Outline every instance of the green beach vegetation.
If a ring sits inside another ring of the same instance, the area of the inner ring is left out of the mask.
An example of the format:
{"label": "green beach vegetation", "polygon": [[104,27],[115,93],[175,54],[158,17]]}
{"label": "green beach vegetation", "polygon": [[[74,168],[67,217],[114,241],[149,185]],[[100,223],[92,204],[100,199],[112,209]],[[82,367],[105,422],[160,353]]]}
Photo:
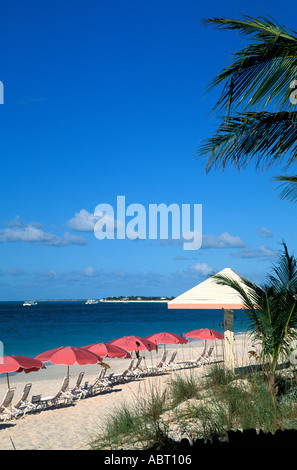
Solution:
{"label": "green beach vegetation", "polygon": [[190,445],[199,440],[228,442],[228,431],[233,430],[243,431],[252,429],[273,434],[278,430],[297,429],[297,372],[291,368],[280,372],[278,376],[279,391],[276,400],[273,400],[266,377],[263,372],[248,370],[235,374],[226,371],[221,363],[208,366],[206,377],[198,376],[193,369],[187,377],[175,373],[168,382],[167,388],[162,392],[152,387],[144,397],[135,396],[134,406],[123,404],[113,411],[105,423],[100,434],[94,436],[90,445],[93,450],[119,449],[130,450],[145,450],[150,449],[176,451],[182,439],[187,439]]}

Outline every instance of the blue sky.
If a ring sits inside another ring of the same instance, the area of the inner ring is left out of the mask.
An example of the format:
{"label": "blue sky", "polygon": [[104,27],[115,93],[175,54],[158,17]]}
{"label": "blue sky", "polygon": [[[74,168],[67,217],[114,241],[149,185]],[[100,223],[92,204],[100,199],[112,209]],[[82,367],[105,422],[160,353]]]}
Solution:
{"label": "blue sky", "polygon": [[[12,300],[58,298],[98,298],[110,295],[177,295],[203,281],[210,272],[229,267],[257,282],[262,282],[275,259],[283,239],[294,252],[296,241],[296,205],[281,200],[273,176],[281,173],[281,167],[262,173],[251,167],[240,174],[231,169],[205,174],[203,162],[194,158],[197,146],[217,128],[218,120],[210,112],[219,95],[219,89],[205,96],[208,83],[227,64],[231,54],[243,46],[244,40],[233,33],[202,26],[201,19],[217,16],[240,18],[242,13],[253,16],[268,15],[296,30],[292,15],[296,2],[286,1],[286,8],[278,1],[250,1],[245,7],[237,1],[151,0],[43,0],[1,0],[0,32],[1,48],[0,80],[4,83],[4,105],[0,106],[1,132],[0,300]],[[127,205],[138,202],[148,209],[149,204],[203,204],[203,245],[198,251],[184,251],[182,244],[164,240],[98,240],[93,234],[94,210],[99,203],[107,203],[115,207],[118,195],[125,195]]]}

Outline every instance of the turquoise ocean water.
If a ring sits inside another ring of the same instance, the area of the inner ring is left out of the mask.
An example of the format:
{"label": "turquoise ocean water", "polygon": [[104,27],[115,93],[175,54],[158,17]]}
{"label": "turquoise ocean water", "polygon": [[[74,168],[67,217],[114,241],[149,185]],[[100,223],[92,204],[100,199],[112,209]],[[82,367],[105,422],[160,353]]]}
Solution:
{"label": "turquoise ocean water", "polygon": [[[0,340],[3,345],[3,354],[8,355],[25,355],[33,357],[42,352],[60,346],[80,346],[100,342],[106,342],[121,336],[128,335],[146,336],[153,333],[166,331],[178,334],[182,334],[194,329],[203,328],[210,328],[222,332],[223,317],[222,310],[168,310],[166,303],[128,303],[100,303],[92,305],[85,305],[84,301],[56,301],[54,302],[38,302],[36,306],[24,307],[22,302],[0,302]],[[235,333],[243,332],[246,330],[243,312],[235,311],[234,329]]]}

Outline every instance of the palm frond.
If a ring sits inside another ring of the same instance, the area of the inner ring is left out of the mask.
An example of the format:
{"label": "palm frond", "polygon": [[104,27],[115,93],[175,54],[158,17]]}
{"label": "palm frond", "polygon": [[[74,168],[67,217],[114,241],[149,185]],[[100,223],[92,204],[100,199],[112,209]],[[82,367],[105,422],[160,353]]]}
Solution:
{"label": "palm frond", "polygon": [[203,141],[197,151],[197,156],[207,156],[206,163],[206,171],[208,172],[212,168],[222,167],[223,171],[228,163],[235,166],[237,169],[246,167],[253,158],[257,168],[262,164],[262,170],[281,163],[288,152],[288,155],[286,167],[288,167],[297,159],[297,112],[289,112],[285,111],[277,113],[260,112],[262,113],[251,112],[244,114],[237,114],[222,122],[217,132],[214,136]]}
{"label": "palm frond", "polygon": [[207,25],[214,25],[222,29],[237,30],[242,36],[248,36],[252,43],[232,55],[234,59],[233,63],[222,71],[210,84],[208,91],[225,81],[225,86],[215,107],[227,108],[227,112],[231,111],[231,106],[235,107],[248,100],[245,104],[245,110],[257,104],[263,108],[272,102],[277,105],[290,107],[289,95],[291,91],[290,84],[296,75],[297,67],[297,33],[286,27],[280,25],[274,20],[268,17],[255,18],[243,15],[244,20],[237,20],[222,18],[213,18],[202,21]]}
{"label": "palm frond", "polygon": [[273,178],[276,181],[280,181],[284,182],[279,186],[279,188],[283,187],[282,192],[281,190],[280,196],[282,199],[286,199],[290,201],[295,203],[297,200],[297,175],[288,176],[284,176],[280,175]]}
{"label": "palm frond", "polygon": [[276,292],[283,294],[288,293],[294,298],[295,294],[297,299],[297,261],[294,255],[289,254],[287,246],[285,242],[282,242],[283,250],[280,254],[278,264],[274,264],[272,267],[273,274],[269,275],[268,278],[270,284]]}

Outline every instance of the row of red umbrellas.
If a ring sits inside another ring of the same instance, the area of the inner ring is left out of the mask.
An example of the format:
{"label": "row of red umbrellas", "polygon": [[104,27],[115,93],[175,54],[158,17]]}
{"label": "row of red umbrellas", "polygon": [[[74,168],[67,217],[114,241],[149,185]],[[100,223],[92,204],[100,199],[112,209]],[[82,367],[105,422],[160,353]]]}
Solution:
{"label": "row of red umbrellas", "polygon": [[[102,357],[109,357],[132,358],[129,352],[147,349],[151,351],[153,346],[160,344],[187,344],[189,340],[182,336],[172,333],[162,332],[150,335],[144,338],[137,336],[126,336],[115,339],[105,343],[100,343],[88,345],[80,348],[69,346],[55,348],[40,354],[33,358],[25,356],[3,356],[0,360],[0,373],[6,373],[8,385],[9,386],[8,372],[20,372],[25,371],[26,373],[39,370],[45,367],[43,362],[50,362],[54,364],[63,364],[68,366],[68,376],[69,374],[69,366],[76,363],[80,365],[102,363]],[[193,330],[183,335],[190,338],[211,339],[223,339],[223,335],[215,330],[203,329]]]}

